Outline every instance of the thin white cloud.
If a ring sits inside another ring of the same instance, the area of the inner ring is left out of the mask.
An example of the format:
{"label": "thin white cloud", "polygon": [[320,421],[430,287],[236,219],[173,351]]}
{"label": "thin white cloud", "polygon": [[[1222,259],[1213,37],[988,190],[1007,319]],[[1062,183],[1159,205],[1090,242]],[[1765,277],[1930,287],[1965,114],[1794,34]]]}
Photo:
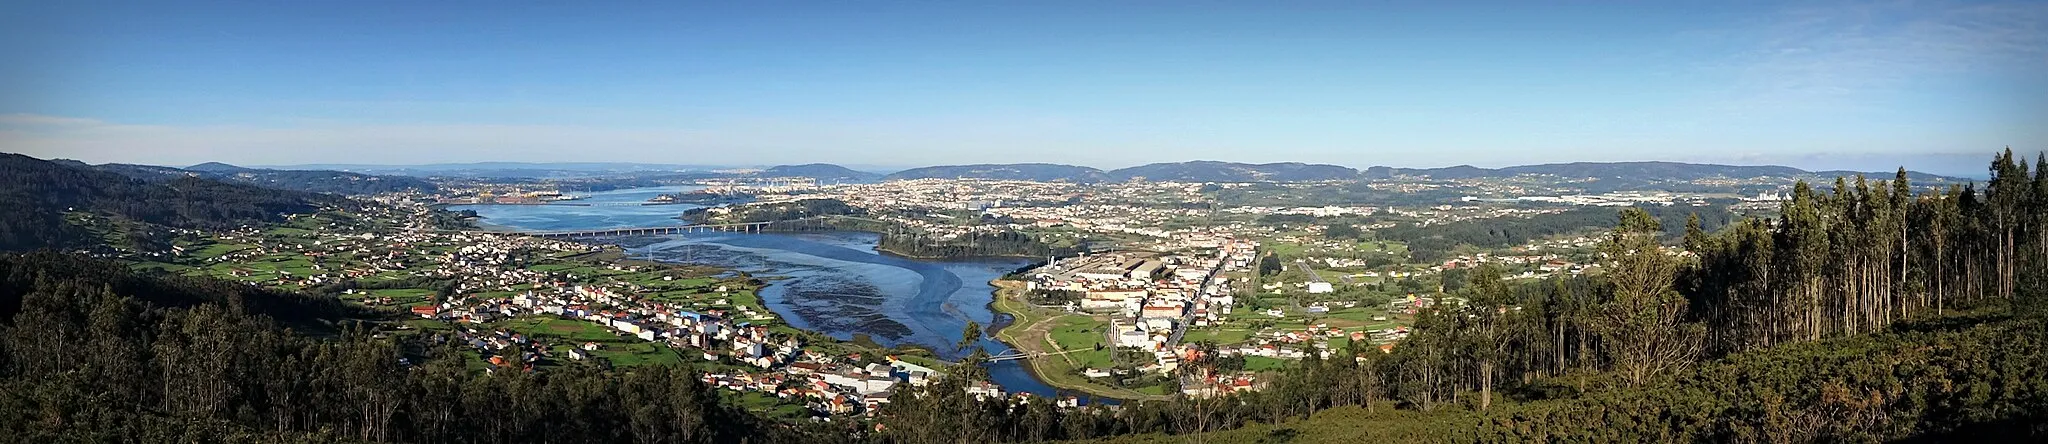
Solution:
{"label": "thin white cloud", "polygon": [[39,128],[71,126],[104,125],[101,121],[93,119],[51,116],[21,113],[14,113],[10,114],[0,114],[0,128],[12,127],[21,128]]}
{"label": "thin white cloud", "polygon": [[1741,48],[1733,58],[1703,62],[1703,68],[1732,76],[1728,108],[1735,112],[1868,106],[1875,97],[1931,82],[1955,82],[1972,73],[2039,72],[2048,66],[2048,4],[2033,2],[1966,4],[1896,2],[1844,4],[1795,8],[1733,29],[1710,33],[1711,38]]}

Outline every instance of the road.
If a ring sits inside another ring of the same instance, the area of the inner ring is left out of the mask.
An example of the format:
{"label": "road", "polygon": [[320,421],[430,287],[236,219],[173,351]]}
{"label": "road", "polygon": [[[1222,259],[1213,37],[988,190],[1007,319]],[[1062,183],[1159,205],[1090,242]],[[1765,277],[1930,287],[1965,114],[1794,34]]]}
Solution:
{"label": "road", "polygon": [[[1297,259],[1296,264],[1301,271],[1307,275],[1311,282],[1324,282],[1321,276],[1311,268],[1305,260]],[[1338,277],[1343,284],[1350,285],[1356,285],[1351,276],[1344,274],[1339,274]]]}
{"label": "road", "polygon": [[1297,259],[1295,264],[1299,270],[1306,274],[1310,282],[1325,282],[1320,275],[1311,268],[1305,260]]}
{"label": "road", "polygon": [[[1195,314],[1191,302],[1184,310],[1183,316],[1180,321],[1176,323],[1173,333],[1169,336],[1166,346],[1169,350],[1177,347],[1183,339],[1189,326],[1192,322]],[[1209,271],[1202,282],[1197,288],[1196,298],[1204,297],[1207,290],[1217,277],[1222,274],[1227,262],[1219,260],[1216,267]]]}

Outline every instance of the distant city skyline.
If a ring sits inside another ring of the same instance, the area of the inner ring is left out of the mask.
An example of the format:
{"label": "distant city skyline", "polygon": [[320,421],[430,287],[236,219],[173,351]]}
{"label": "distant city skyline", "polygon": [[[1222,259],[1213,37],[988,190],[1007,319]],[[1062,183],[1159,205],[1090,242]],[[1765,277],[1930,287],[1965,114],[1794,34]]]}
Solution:
{"label": "distant city skyline", "polygon": [[2030,153],[2048,148],[2048,2],[1744,3],[1685,6],[1313,2],[1289,3],[1030,2],[1011,4],[818,3],[539,5],[473,2],[264,2],[28,2],[0,6],[0,57],[17,62],[0,66],[0,150],[51,158],[182,166],[211,161],[252,165],[598,161],[735,166],[816,163],[901,167],[950,164],[1043,162],[1110,168],[1188,160],[1419,167],[1651,160],[1882,171],[1902,165],[1934,174],[1980,175],[1986,154],[2008,147]]}

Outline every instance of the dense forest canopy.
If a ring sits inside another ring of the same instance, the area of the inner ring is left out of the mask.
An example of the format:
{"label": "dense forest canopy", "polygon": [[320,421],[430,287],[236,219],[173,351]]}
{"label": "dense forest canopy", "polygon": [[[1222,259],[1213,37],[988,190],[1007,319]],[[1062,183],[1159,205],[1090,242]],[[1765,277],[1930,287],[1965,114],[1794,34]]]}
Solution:
{"label": "dense forest canopy", "polygon": [[[1372,232],[1374,238],[1408,243],[1412,261],[1435,262],[1454,255],[1453,251],[1460,246],[1487,248],[1505,248],[1551,237],[1599,231],[1614,226],[1615,209],[1603,207],[1584,207],[1551,214],[1542,214],[1526,217],[1507,217],[1466,220],[1426,226],[1406,223]],[[1703,230],[1712,231],[1738,220],[1739,216],[1719,206],[1653,206],[1640,208],[1659,222],[1662,237],[1675,240],[1685,233],[1683,228],[1689,217],[1698,216]]]}
{"label": "dense forest canopy", "polygon": [[237,172],[211,176],[216,179],[244,182],[270,188],[286,190],[351,195],[362,195],[414,191],[429,193],[438,191],[437,185],[424,179],[402,176],[381,176],[347,172],[319,170],[291,170],[245,169]]}
{"label": "dense forest canopy", "polygon": [[[881,235],[877,249],[895,254],[916,257],[984,257],[1007,256],[1038,258],[1056,254],[1071,254],[1075,249],[1049,245],[1028,234],[1010,230],[976,231],[954,236],[939,236],[910,229],[900,224],[865,218],[868,212],[836,199],[805,199],[793,201],[690,209],[681,218],[692,223],[728,223],[773,222],[766,229],[793,231],[831,229],[875,232]],[[829,216],[854,216],[841,219]]]}
{"label": "dense forest canopy", "polygon": [[1028,234],[1005,230],[990,233],[970,232],[962,235],[944,238],[913,232],[882,233],[877,249],[905,256],[953,258],[968,257],[1024,257],[1041,258],[1053,255],[1065,255],[1074,254],[1075,250],[1071,248],[1056,248],[1045,243]]}
{"label": "dense forest canopy", "polygon": [[794,201],[686,209],[680,219],[694,223],[719,224],[785,221],[824,216],[857,216],[865,214],[863,210],[836,199],[803,199]]}
{"label": "dense forest canopy", "polygon": [[780,441],[754,419],[719,402],[717,393],[687,367],[643,367],[625,371],[571,370],[542,373],[472,371],[454,343],[420,335],[387,340],[345,322],[333,337],[311,337],[283,328],[285,320],[337,319],[365,315],[335,299],[260,292],[238,284],[204,279],[132,276],[123,264],[44,253],[0,258],[0,297],[17,308],[0,331],[0,436],[24,442],[95,441],[176,442],[686,442]]}
{"label": "dense forest canopy", "polygon": [[351,201],[337,196],[274,189],[189,176],[153,183],[91,168],[50,162],[16,154],[0,153],[0,206],[8,210],[0,212],[0,251],[81,246],[95,242],[83,229],[66,222],[66,213],[79,212],[113,216],[131,221],[176,228],[223,229],[244,225],[282,222],[287,214],[311,213],[324,206],[349,206]]}

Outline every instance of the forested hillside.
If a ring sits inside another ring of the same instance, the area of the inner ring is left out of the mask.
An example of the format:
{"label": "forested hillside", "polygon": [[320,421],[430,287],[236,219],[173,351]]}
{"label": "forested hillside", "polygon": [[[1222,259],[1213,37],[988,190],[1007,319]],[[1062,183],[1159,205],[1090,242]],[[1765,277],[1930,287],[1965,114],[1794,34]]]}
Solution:
{"label": "forested hillside", "polygon": [[218,229],[284,220],[285,215],[310,213],[322,206],[350,205],[348,200],[334,196],[271,189],[189,176],[153,183],[94,169],[69,166],[16,154],[0,153],[0,207],[8,210],[0,212],[0,251],[89,245],[97,241],[81,229],[66,222],[65,213],[84,212],[118,217],[126,220],[169,227]]}
{"label": "forested hillside", "polygon": [[[2007,153],[1995,159],[1987,186],[1913,195],[1903,176],[1890,181],[1845,180],[1827,195],[1800,184],[1778,220],[1744,221],[1717,234],[1690,223],[1680,240],[1693,254],[1664,253],[1665,224],[1643,209],[1624,209],[1602,243],[1599,274],[1516,284],[1491,267],[1480,267],[1458,293],[1470,302],[1421,310],[1411,335],[1383,353],[1373,347],[1341,350],[1268,378],[1268,388],[1227,398],[1138,405],[1113,414],[982,411],[932,427],[902,428],[906,442],[946,442],[949,436],[923,430],[969,430],[969,441],[1031,441],[1047,435],[1071,439],[1130,433],[1186,434],[1295,419],[1330,408],[1356,406],[1401,413],[1371,414],[1354,424],[1308,421],[1299,429],[1263,426],[1222,436],[1222,442],[1348,442],[1375,441],[1821,442],[1967,439],[2006,443],[2048,439],[2048,274],[2048,195],[2048,175]],[[887,415],[913,425],[956,408],[925,411],[891,410]],[[1217,364],[1196,358],[1182,369],[1201,375]],[[1171,443],[1195,437],[1149,438]]]}
{"label": "forested hillside", "polygon": [[720,224],[786,221],[825,216],[840,216],[845,215],[858,216],[865,213],[859,208],[849,205],[842,201],[834,199],[804,199],[789,202],[763,203],[714,207],[693,208],[684,212],[680,219],[691,223],[706,224]]}
{"label": "forested hillside", "polygon": [[[1529,399],[1572,388],[1541,387],[1510,393],[1489,411],[1478,411],[1470,392],[1456,402],[1425,411],[1398,398],[1377,397],[1385,369],[1333,360],[1311,362],[1320,378],[1294,373],[1279,383],[1297,392],[1251,397],[1252,405],[1186,402],[1156,414],[1154,433],[1100,440],[1107,443],[1311,443],[1416,442],[2037,442],[2048,433],[2041,425],[2048,420],[2048,366],[2041,321],[1967,315],[1918,321],[1884,333],[1795,344],[1734,355],[1636,389],[1593,390],[1582,395],[1562,394],[1553,399]],[[1615,382],[1594,375],[1595,384]],[[1193,437],[1197,430],[1218,430]]]}
{"label": "forested hillside", "polygon": [[432,193],[439,188],[433,183],[423,179],[403,176],[382,176],[338,171],[308,170],[243,169],[238,171],[209,175],[214,178],[229,181],[238,181],[276,189],[322,193],[357,195],[412,191]]}
{"label": "forested hillside", "polygon": [[[1432,262],[1453,256],[1456,248],[1463,245],[1485,248],[1506,248],[1550,237],[1592,231],[1596,232],[1614,226],[1614,209],[1602,207],[1588,207],[1568,210],[1560,213],[1531,216],[1475,219],[1428,226],[1405,224],[1373,231],[1374,238],[1408,243],[1411,259],[1420,262]],[[1676,239],[1685,233],[1682,228],[1690,216],[1698,216],[1705,230],[1715,230],[1736,220],[1736,216],[1721,206],[1703,207],[1646,207],[1642,208],[1659,221],[1667,239]]]}
{"label": "forested hillside", "polygon": [[789,442],[788,428],[772,428],[728,406],[687,367],[642,367],[629,371],[567,370],[543,373],[473,371],[456,347],[431,337],[405,336],[389,339],[346,325],[329,337],[312,337],[285,328],[375,314],[345,307],[338,300],[264,292],[239,284],[201,279],[134,276],[121,264],[46,253],[0,257],[0,304],[13,308],[0,327],[0,442],[434,442],[457,443],[574,442]]}
{"label": "forested hillside", "polygon": [[74,167],[115,173],[145,182],[160,183],[195,176],[227,182],[252,184],[282,190],[351,195],[412,191],[432,193],[439,189],[435,184],[423,179],[401,176],[383,176],[331,170],[284,170],[247,168],[215,162],[209,162],[185,168],[113,163],[97,165],[90,165],[75,161],[67,161],[59,164]]}
{"label": "forested hillside", "polygon": [[[941,258],[1010,256],[1039,258],[1054,254],[1071,254],[1072,248],[1058,248],[1041,242],[1027,234],[1011,231],[987,232],[972,232],[956,236],[936,236],[910,229],[896,223],[864,218],[865,211],[835,199],[806,199],[797,201],[690,209],[681,218],[687,222],[711,224],[761,222],[788,222],[768,225],[765,229],[778,231],[843,230],[876,232],[881,235],[877,248],[890,253],[912,257]],[[847,218],[821,218],[821,216],[854,216]]]}
{"label": "forested hillside", "polygon": [[1019,164],[988,164],[932,166],[908,169],[886,175],[883,180],[906,180],[928,178],[951,179],[966,178],[1043,181],[1063,181],[1081,183],[1090,183],[1108,180],[1108,174],[1098,169],[1080,166],[1040,163],[1021,163]]}
{"label": "forested hillside", "polygon": [[1157,181],[1204,182],[1250,182],[1267,181],[1282,182],[1336,180],[1348,180],[1357,178],[1359,172],[1351,168],[1334,165],[1291,162],[1260,164],[1208,161],[1191,161],[1172,163],[1157,163],[1118,169],[1107,172],[1111,179],[1121,181],[1138,179]]}
{"label": "forested hillside", "polygon": [[854,170],[833,164],[815,163],[798,165],[779,165],[763,170],[757,174],[761,177],[805,177],[823,181],[866,181],[878,179],[884,175],[880,174]]}
{"label": "forested hillside", "polygon": [[1070,248],[1056,248],[1039,241],[1028,234],[1011,231],[1001,231],[993,233],[972,232],[954,237],[944,238],[918,233],[884,233],[877,246],[878,250],[905,256],[928,258],[1004,257],[1020,257],[1041,258],[1053,255],[1069,255],[1075,252]]}

